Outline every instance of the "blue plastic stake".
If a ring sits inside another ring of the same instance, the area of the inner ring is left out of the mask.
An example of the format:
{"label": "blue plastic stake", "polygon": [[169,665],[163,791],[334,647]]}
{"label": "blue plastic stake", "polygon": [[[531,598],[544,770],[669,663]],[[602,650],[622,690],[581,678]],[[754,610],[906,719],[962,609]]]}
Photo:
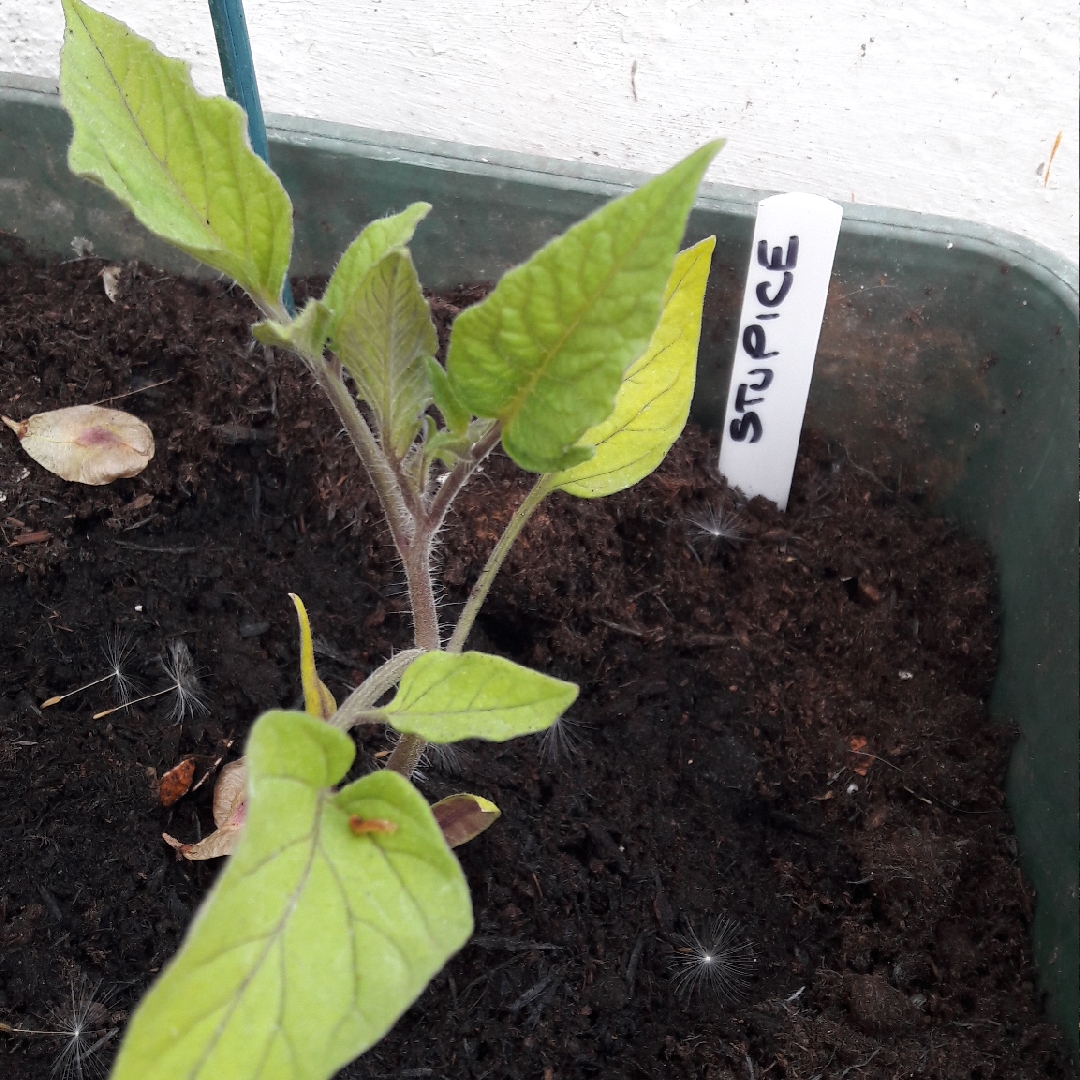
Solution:
{"label": "blue plastic stake", "polygon": [[[208,0],[217,43],[223,79],[227,95],[244,109],[247,115],[250,141],[253,151],[269,165],[268,143],[245,17],[241,0]],[[286,275],[281,298],[290,315],[295,316],[296,311],[290,283]]]}

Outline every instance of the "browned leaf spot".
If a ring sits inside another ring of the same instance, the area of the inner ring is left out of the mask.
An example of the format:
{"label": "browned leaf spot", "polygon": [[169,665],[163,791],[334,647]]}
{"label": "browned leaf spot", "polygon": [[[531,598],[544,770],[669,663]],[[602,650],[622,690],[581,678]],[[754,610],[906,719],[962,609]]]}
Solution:
{"label": "browned leaf spot", "polygon": [[353,814],[349,819],[349,827],[355,835],[374,833],[391,834],[397,831],[398,827],[397,823],[384,819],[365,819]]}

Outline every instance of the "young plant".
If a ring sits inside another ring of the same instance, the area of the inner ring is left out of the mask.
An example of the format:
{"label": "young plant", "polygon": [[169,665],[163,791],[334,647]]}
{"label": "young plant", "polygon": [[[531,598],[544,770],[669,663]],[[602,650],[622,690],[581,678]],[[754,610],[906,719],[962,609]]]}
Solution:
{"label": "young plant", "polygon": [[[67,21],[60,90],[75,127],[68,165],[108,188],[153,232],[238,282],[265,315],[253,330],[259,342],[296,353],[333,405],[375,488],[406,574],[415,646],[387,662],[337,706],[302,649],[305,712],[266,712],[253,726],[246,746],[246,807],[234,852],[175,957],[144,999],[129,1026],[114,1070],[116,1080],[322,1079],[377,1042],[472,931],[471,903],[461,869],[450,849],[490,825],[499,810],[480,796],[460,795],[430,807],[409,779],[427,745],[470,739],[504,740],[548,729],[576,699],[577,687],[491,655],[463,651],[475,618],[510,547],[535,508],[552,491],[593,499],[630,487],[657,467],[685,424],[693,389],[703,296],[714,239],[677,251],[699,182],[720,144],[710,143],[643,187],[607,205],[504,276],[486,300],[462,313],[454,324],[445,368],[435,360],[437,338],[407,245],[430,207],[422,202],[367,226],[342,256],[323,295],[292,319],[281,301],[292,242],[291,205],[275,174],[249,149],[243,112],[228,100],[198,96],[185,66],[79,0],[62,0]],[[449,637],[440,623],[433,570],[435,542],[450,507],[479,464],[500,442],[512,460],[539,477],[495,546]],[[356,753],[348,729],[360,722],[384,722],[399,734],[385,768],[338,788]]]}

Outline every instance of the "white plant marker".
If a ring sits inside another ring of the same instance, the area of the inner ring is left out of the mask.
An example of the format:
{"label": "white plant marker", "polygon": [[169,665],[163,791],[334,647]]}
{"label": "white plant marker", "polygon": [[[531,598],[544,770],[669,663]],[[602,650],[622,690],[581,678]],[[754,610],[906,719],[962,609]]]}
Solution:
{"label": "white plant marker", "polygon": [[790,193],[769,197],[759,203],[720,449],[719,471],[747,497],[762,495],[786,510],[843,211],[841,206],[817,195]]}

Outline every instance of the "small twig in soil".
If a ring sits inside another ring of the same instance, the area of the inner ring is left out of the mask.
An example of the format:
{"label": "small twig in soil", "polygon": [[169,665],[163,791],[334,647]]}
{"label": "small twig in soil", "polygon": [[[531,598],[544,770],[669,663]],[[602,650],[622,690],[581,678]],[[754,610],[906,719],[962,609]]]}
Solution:
{"label": "small twig in soil", "polygon": [[620,632],[651,642],[660,642],[666,635],[665,631],[659,628],[643,629],[590,615],[591,620],[599,625],[603,625]]}
{"label": "small twig in soil", "polygon": [[643,952],[646,934],[643,928],[639,933],[634,945],[626,968],[625,977],[629,992],[632,999],[634,991],[637,969]]}
{"label": "small twig in soil", "polygon": [[881,1047],[877,1047],[863,1062],[848,1067],[842,1070],[839,1075],[839,1080],[843,1080],[849,1073],[855,1070],[860,1070],[866,1067],[880,1052]]}
{"label": "small twig in soil", "polygon": [[470,939],[469,944],[491,950],[500,950],[513,952],[538,950],[545,951],[561,951],[565,946],[548,943],[529,941],[498,936],[486,935],[488,936],[476,936]]}
{"label": "small twig in soil", "polygon": [[169,383],[173,382],[175,378],[171,377],[160,381],[149,384],[140,388],[93,402],[92,405],[99,405],[123,399]]}
{"label": "small twig in soil", "polygon": [[111,538],[111,543],[132,550],[156,554],[184,555],[197,553],[200,549],[196,546],[159,546],[143,545]]}
{"label": "small twig in soil", "polygon": [[[935,795],[924,784],[920,784],[928,796],[933,800],[954,813],[975,816],[1003,813],[1005,809],[999,808],[984,810],[965,810],[947,802]],[[847,751],[854,755],[867,757],[882,763],[897,772],[907,780],[907,775],[902,769],[878,755],[869,752],[854,750]],[[918,798],[922,798],[917,793],[905,785],[904,789]]]}
{"label": "small twig in soil", "polygon": [[555,969],[543,977],[509,1006],[510,1013],[515,1013],[539,997],[561,974],[561,969]]}

